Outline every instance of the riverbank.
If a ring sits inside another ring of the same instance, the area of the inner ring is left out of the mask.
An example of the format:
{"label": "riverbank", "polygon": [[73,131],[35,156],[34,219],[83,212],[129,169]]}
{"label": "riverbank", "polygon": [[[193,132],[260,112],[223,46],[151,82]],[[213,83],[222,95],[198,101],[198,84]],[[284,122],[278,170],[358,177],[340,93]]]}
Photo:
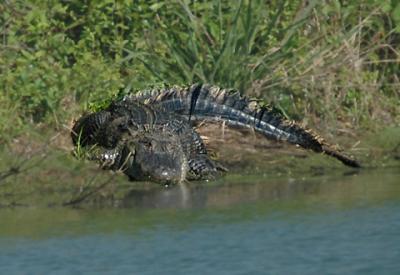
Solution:
{"label": "riverbank", "polygon": [[[166,188],[155,183],[147,182],[130,182],[124,174],[103,170],[95,163],[82,159],[77,159],[74,155],[69,133],[66,129],[58,133],[44,132],[40,135],[31,133],[14,140],[14,144],[1,152],[0,173],[0,207],[60,207],[64,206],[83,207],[118,207],[127,195],[134,190],[154,190]],[[263,178],[267,181],[278,178],[284,180],[289,178],[298,179],[310,178],[320,175],[347,174],[358,173],[359,169],[351,169],[344,166],[339,162],[324,155],[317,154],[279,143],[271,142],[256,136],[251,132],[244,133],[227,129],[223,133],[218,125],[210,125],[197,130],[204,136],[211,155],[230,169],[222,178],[212,182],[194,182],[190,185],[229,184],[236,176],[244,174],[250,178],[259,177]],[[350,136],[343,134],[334,138],[328,137],[341,147],[347,153],[358,159],[363,164],[361,170],[392,168],[400,167],[400,128],[386,128],[378,132],[362,133],[354,133]]]}

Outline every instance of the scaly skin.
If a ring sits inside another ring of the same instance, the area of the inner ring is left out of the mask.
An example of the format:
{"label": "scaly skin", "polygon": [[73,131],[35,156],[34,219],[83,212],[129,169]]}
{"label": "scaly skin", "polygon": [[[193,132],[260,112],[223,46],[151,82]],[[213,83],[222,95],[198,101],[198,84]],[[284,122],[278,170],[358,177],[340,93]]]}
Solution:
{"label": "scaly skin", "polygon": [[207,151],[200,137],[191,126],[191,122],[208,121],[224,121],[227,125],[251,128],[262,134],[267,138],[279,141],[285,141],[319,153],[324,153],[337,159],[350,167],[361,167],[358,162],[336,150],[313,132],[300,126],[296,123],[285,119],[271,108],[262,106],[259,101],[243,97],[236,91],[208,85],[196,84],[186,87],[175,87],[167,89],[151,90],[127,96],[122,100],[114,102],[106,109],[98,112],[82,116],[75,124],[72,131],[72,139],[75,145],[87,146],[96,144],[101,152],[93,157],[102,163],[104,168],[116,170],[122,170],[132,179],[150,179],[162,182],[180,182],[186,179],[194,179],[213,178],[218,172],[225,169],[212,161],[207,155]]}
{"label": "scaly skin", "polygon": [[335,148],[310,130],[304,128],[292,121],[287,120],[278,113],[272,108],[260,105],[260,101],[241,96],[239,92],[231,89],[223,89],[216,86],[204,84],[196,84],[186,87],[173,87],[168,89],[150,90],[140,92],[126,97],[126,101],[140,101],[144,103],[164,110],[167,112],[177,113],[191,121],[224,121],[227,125],[251,128],[262,134],[267,138],[280,141],[284,141],[301,146],[306,149],[310,149],[318,153],[324,153],[337,159],[346,165],[353,167],[361,167],[357,161],[334,149]]}

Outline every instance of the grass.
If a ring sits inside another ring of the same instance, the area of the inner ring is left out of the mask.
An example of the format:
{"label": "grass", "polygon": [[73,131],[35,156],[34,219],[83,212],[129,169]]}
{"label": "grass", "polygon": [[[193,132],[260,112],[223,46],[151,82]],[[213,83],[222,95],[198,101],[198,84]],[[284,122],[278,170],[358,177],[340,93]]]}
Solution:
{"label": "grass", "polygon": [[[397,74],[399,67],[397,15],[397,5],[384,2],[349,3],[310,1],[271,1],[268,5],[261,0],[231,2],[220,0],[191,3],[184,1],[174,1],[169,5],[152,1],[142,4],[116,3],[104,0],[94,4],[67,3],[61,4],[56,1],[45,3],[10,1],[0,5],[0,9],[5,15],[2,21],[3,42],[0,48],[1,91],[0,101],[4,115],[0,125],[2,133],[9,133],[28,123],[34,126],[44,123],[60,128],[69,126],[69,121],[83,110],[99,108],[118,95],[161,84],[187,84],[200,81],[238,89],[245,95],[261,97],[280,108],[287,116],[317,125],[322,122],[330,123],[340,120],[351,123],[356,128],[374,126],[383,120],[390,124],[399,124],[399,80]],[[19,114],[9,117],[9,112]],[[21,31],[22,27],[30,31]]]}

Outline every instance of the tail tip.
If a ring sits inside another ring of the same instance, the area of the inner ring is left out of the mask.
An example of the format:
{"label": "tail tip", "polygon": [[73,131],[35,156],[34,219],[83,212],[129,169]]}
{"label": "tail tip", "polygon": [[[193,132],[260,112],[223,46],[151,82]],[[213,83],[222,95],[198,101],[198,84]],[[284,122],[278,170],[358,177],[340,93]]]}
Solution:
{"label": "tail tip", "polygon": [[333,149],[329,146],[323,146],[322,149],[323,152],[330,156],[334,157],[339,160],[344,164],[347,166],[355,168],[362,168],[362,167],[361,163],[357,160],[351,157],[345,155],[338,151]]}
{"label": "tail tip", "polygon": [[362,166],[360,162],[352,158],[347,158],[346,160],[342,160],[343,163],[348,166],[355,168],[362,168]]}

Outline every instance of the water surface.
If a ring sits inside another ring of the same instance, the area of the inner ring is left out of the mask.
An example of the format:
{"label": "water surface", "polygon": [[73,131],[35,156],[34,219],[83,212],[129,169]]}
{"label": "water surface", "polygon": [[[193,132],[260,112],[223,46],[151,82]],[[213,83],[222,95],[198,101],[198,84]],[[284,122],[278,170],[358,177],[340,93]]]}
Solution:
{"label": "water surface", "polygon": [[81,209],[61,208],[21,208],[0,210],[0,274],[398,274],[400,267],[400,169],[364,170],[355,174],[338,173],[294,178],[285,175],[274,178],[257,175],[232,175],[213,183],[203,184],[193,183],[171,188],[155,188],[133,190],[120,204],[118,208]]}

